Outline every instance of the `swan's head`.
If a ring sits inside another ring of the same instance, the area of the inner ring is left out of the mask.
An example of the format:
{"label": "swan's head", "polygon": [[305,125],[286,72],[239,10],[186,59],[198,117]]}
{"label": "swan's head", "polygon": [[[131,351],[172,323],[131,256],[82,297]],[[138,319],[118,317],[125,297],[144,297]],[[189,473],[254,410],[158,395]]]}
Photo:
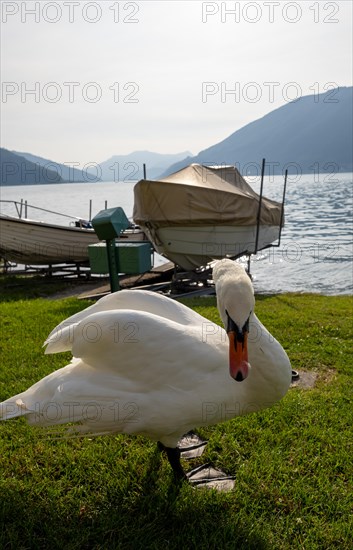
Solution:
{"label": "swan's head", "polygon": [[218,309],[229,338],[229,361],[230,375],[237,381],[242,381],[247,377],[250,367],[248,360],[248,344],[247,340],[248,336],[250,319],[253,313],[255,304],[254,292],[251,281],[244,268],[239,264],[227,259],[218,262],[213,269],[213,277],[216,289]]}

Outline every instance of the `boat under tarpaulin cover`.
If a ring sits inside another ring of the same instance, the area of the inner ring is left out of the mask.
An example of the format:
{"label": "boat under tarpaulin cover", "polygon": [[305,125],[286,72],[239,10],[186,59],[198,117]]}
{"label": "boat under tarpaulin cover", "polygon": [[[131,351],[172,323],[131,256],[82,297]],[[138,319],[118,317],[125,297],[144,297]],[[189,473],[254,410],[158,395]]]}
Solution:
{"label": "boat under tarpaulin cover", "polygon": [[[135,199],[133,217],[136,224],[153,228],[172,226],[220,225],[239,226],[256,226],[259,207],[259,196],[244,179],[235,167],[209,167],[197,164],[192,164],[187,167],[158,181],[142,180],[135,185],[134,192]],[[281,221],[281,213],[282,205],[275,201],[262,197],[260,225],[279,226]]]}
{"label": "boat under tarpaulin cover", "polygon": [[213,260],[225,257],[237,258],[245,254],[255,253],[279,239],[283,217],[282,204],[260,196],[255,192],[234,167],[210,167],[193,164],[159,181],[142,180],[135,185],[134,192],[135,197],[133,219],[145,232],[157,251],[181,267],[185,270],[193,270],[198,267],[204,266]]}

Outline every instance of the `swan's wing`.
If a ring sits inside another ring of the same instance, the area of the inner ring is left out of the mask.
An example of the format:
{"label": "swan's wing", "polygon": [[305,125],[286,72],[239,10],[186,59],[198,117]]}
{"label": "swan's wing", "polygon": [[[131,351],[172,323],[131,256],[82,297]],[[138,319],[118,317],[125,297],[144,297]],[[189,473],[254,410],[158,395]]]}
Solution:
{"label": "swan's wing", "polygon": [[148,312],[170,320],[176,321],[180,324],[189,325],[200,323],[202,317],[191,309],[171,299],[159,294],[153,292],[141,290],[123,290],[108,295],[102,298],[95,303],[84,310],[73,315],[62,322],[53,329],[46,340],[45,345],[55,335],[62,332],[64,328],[76,324],[94,313],[114,310],[127,309],[138,311]]}
{"label": "swan's wing", "polygon": [[[182,433],[202,420],[204,402],[210,401],[209,392],[217,398],[220,376],[227,379],[228,347],[222,340],[223,329],[209,323],[190,326],[186,326],[150,313],[127,310],[115,310],[95,313],[49,338],[47,352],[51,353],[65,348],[71,350],[74,358],[70,364],[52,373],[24,392],[15,396],[0,404],[0,420],[26,414],[30,423],[49,425],[82,421],[82,431],[97,433],[120,431],[143,434],[168,443],[167,435],[174,444]],[[124,420],[130,412],[137,413],[134,423]],[[102,413],[102,418],[95,419],[96,410]]]}
{"label": "swan's wing", "polygon": [[227,347],[221,328],[200,317],[202,321],[198,325],[188,326],[145,312],[126,310],[115,310],[95,313],[76,324],[65,328],[48,340],[46,353],[70,350],[75,358],[80,358],[89,366],[105,373],[109,372],[120,373],[126,381],[131,380],[142,387],[168,381],[183,385],[182,380],[185,379],[185,384],[189,384],[217,368],[220,363],[227,365]]}

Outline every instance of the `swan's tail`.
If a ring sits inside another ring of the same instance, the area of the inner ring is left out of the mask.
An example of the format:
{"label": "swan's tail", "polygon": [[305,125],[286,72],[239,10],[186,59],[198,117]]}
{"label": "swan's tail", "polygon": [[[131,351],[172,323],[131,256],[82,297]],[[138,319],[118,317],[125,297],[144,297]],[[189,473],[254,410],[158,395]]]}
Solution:
{"label": "swan's tail", "polygon": [[7,420],[18,417],[25,416],[28,422],[31,424],[47,425],[60,423],[56,410],[59,406],[56,402],[60,393],[62,378],[65,372],[70,373],[80,361],[74,358],[70,364],[48,375],[34,384],[26,390],[3,401],[0,405],[0,420]]}
{"label": "swan's tail", "polygon": [[30,414],[35,411],[28,408],[24,402],[21,397],[22,394],[12,397],[5,401],[0,404],[0,420],[7,420],[18,417],[23,416]]}
{"label": "swan's tail", "polygon": [[[115,422],[109,421],[105,423],[100,422],[98,426],[95,426],[95,422],[84,422],[84,415],[79,415],[78,422],[68,428],[67,425],[72,419],[66,417],[54,419],[47,416],[40,412],[40,407],[33,406],[29,409],[24,401],[20,396],[23,394],[20,394],[0,403],[0,420],[9,420],[18,417],[25,416],[29,424],[39,426],[43,428],[48,428],[53,427],[53,431],[45,430],[45,436],[54,439],[86,437],[93,437],[118,433],[123,430],[116,426]],[[62,424],[66,424],[63,432],[56,429]]]}

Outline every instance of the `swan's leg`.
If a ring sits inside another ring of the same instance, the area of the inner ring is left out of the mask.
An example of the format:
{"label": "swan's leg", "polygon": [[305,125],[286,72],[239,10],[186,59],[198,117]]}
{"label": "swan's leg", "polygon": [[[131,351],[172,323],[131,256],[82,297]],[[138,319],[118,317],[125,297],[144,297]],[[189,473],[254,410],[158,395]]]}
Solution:
{"label": "swan's leg", "polygon": [[170,464],[173,470],[175,476],[177,480],[186,480],[187,477],[182,467],[180,460],[181,452],[179,448],[172,448],[164,446],[162,443],[158,442],[158,445],[160,449],[165,451],[167,455]]}
{"label": "swan's leg", "polygon": [[174,472],[175,478],[178,482],[185,481],[189,481],[193,486],[200,487],[207,487],[227,492],[234,488],[234,476],[229,476],[223,472],[214,468],[210,464],[206,464],[193,469],[186,474],[183,469],[180,460],[182,450],[178,447],[174,448],[165,447],[162,443],[158,442],[159,449],[166,452],[169,462]]}

